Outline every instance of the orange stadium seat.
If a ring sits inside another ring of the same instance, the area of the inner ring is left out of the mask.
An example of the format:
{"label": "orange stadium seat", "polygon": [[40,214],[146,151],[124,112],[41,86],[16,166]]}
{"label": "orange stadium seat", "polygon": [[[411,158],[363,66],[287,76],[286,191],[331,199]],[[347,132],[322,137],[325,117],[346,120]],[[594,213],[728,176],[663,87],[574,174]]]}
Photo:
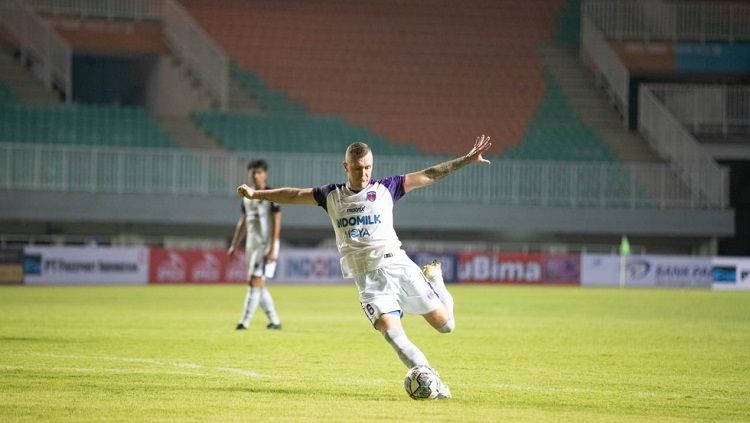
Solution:
{"label": "orange stadium seat", "polygon": [[482,131],[492,134],[498,146],[496,153],[519,144],[545,94],[543,63],[535,48],[552,39],[557,18],[565,0],[533,0],[521,2],[508,0],[476,0],[465,2],[438,0],[428,3],[394,0],[374,2],[353,2],[340,0],[271,2],[260,0],[183,0],[182,4],[221,45],[241,68],[251,70],[271,88],[282,92],[312,114],[343,115],[350,124],[366,127],[394,142],[415,145],[424,153],[462,153],[467,141]]}

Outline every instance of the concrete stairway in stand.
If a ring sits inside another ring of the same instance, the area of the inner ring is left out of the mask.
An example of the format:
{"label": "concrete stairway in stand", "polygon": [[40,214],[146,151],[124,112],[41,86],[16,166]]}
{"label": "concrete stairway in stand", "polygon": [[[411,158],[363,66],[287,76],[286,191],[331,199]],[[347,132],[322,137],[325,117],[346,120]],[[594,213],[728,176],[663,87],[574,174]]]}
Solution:
{"label": "concrete stairway in stand", "polygon": [[248,89],[244,86],[240,80],[233,76],[231,76],[229,80],[229,104],[228,111],[236,113],[243,113],[254,114],[259,113],[263,110],[261,106]]}
{"label": "concrete stairway in stand", "polygon": [[[624,164],[646,163],[659,164],[668,163],[636,132],[627,130],[624,126],[621,117],[609,103],[604,93],[595,86],[593,77],[580,61],[577,47],[563,44],[551,44],[538,49],[543,58],[547,69],[561,88],[569,103],[583,123],[593,129],[610,147]],[[669,168],[664,175],[650,175],[638,173],[633,174],[654,198],[659,198],[662,193],[686,193],[691,191],[675,169]],[[653,177],[659,177],[660,183],[655,185]]]}
{"label": "concrete stairway in stand", "polygon": [[658,155],[638,133],[631,132],[624,128],[620,116],[608,103],[606,97],[594,86],[593,77],[580,62],[576,48],[571,46],[559,44],[551,44],[540,48],[539,52],[544,59],[546,67],[564,92],[571,107],[575,110],[581,121],[600,135],[623,162],[659,162],[663,161]]}
{"label": "concrete stairway in stand", "polygon": [[53,91],[44,86],[44,84],[33,75],[30,70],[23,66],[22,63],[13,56],[13,50],[8,46],[0,46],[0,80],[19,101],[34,103],[59,103],[58,95]]}
{"label": "concrete stairway in stand", "polygon": [[190,118],[180,117],[157,117],[159,123],[182,148],[202,150],[209,149],[222,150],[221,145],[198,126]]}

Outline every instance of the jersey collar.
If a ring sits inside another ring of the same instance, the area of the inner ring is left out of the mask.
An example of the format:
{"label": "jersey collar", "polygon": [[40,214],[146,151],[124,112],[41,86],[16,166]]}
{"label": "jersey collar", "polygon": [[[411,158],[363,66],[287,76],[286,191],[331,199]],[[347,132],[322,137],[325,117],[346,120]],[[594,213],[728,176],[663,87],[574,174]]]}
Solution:
{"label": "jersey collar", "polygon": [[374,179],[371,178],[366,186],[364,187],[360,190],[355,190],[349,186],[348,180],[346,183],[346,188],[350,191],[356,194],[361,192],[368,188],[369,187],[374,183]]}

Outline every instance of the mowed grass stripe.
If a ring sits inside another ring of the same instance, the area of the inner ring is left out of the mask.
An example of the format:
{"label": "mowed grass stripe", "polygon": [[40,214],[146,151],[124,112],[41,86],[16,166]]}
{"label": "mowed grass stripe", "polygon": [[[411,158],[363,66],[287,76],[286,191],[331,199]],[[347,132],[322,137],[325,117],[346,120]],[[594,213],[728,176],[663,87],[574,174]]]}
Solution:
{"label": "mowed grass stripe", "polygon": [[268,420],[283,421],[499,421],[750,421],[750,293],[673,290],[635,290],[477,286],[452,286],[457,305],[457,332],[440,335],[415,316],[405,318],[406,331],[450,384],[455,398],[449,401],[424,403],[410,400],[400,386],[406,369],[361,312],[354,286],[271,286],[285,329],[267,332],[265,316],[259,310],[249,331],[233,331],[246,288],[238,286],[54,287],[0,287],[0,421],[202,421],[211,420],[244,421]]}

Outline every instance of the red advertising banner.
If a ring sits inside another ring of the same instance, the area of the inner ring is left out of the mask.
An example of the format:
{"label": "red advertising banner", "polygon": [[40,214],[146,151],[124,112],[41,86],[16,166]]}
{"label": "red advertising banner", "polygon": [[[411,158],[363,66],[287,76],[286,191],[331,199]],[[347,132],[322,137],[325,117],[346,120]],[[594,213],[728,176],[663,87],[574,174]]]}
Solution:
{"label": "red advertising banner", "polygon": [[220,249],[200,250],[150,249],[149,283],[245,283],[247,277],[243,253],[238,253],[233,260],[230,260],[225,251]]}
{"label": "red advertising banner", "polygon": [[[581,259],[579,255],[557,255],[530,253],[461,252],[453,255],[456,259],[455,269],[450,274],[455,276],[455,282],[506,284],[550,284],[561,285],[570,284],[579,285],[581,277]],[[246,279],[244,254],[238,253],[234,260],[230,260],[223,249],[194,250],[161,249],[150,249],[148,279],[151,284],[180,283],[244,283]],[[335,251],[295,250],[283,252],[279,258],[278,282],[300,283],[305,282],[321,283],[346,282],[340,275],[338,265],[338,255]]]}
{"label": "red advertising banner", "polygon": [[492,253],[460,252],[458,256],[458,263],[457,278],[459,282],[495,283],[510,284],[580,284],[580,255],[556,255],[533,253]]}

